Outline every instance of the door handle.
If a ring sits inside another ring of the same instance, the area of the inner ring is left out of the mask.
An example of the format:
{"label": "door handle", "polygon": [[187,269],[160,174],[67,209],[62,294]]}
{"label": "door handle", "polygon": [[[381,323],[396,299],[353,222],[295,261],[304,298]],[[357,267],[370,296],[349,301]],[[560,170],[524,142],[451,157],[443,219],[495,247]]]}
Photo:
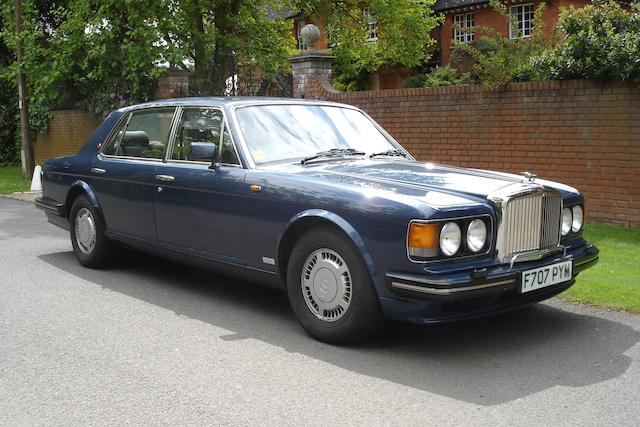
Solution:
{"label": "door handle", "polygon": [[101,168],[91,168],[91,172],[95,174],[101,175],[106,173],[106,170]]}
{"label": "door handle", "polygon": [[172,182],[176,179],[175,178],[174,176],[166,175],[156,175],[156,180],[163,182]]}

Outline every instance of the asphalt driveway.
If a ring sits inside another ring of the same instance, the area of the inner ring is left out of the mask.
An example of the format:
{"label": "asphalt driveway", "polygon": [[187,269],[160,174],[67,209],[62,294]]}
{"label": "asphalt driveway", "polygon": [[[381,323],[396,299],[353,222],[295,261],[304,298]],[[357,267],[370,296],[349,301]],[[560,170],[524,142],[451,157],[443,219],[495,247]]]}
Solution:
{"label": "asphalt driveway", "polygon": [[66,231],[51,226],[32,204],[0,197],[0,425],[47,424],[144,424],[379,425],[639,425],[640,419],[640,316],[569,304],[556,300],[489,319],[429,327],[418,327],[398,323],[390,324],[381,336],[355,347],[344,348],[318,343],[305,334],[290,311],[284,294],[249,283],[146,256],[130,255],[114,268],[99,271],[82,268],[74,258]]}

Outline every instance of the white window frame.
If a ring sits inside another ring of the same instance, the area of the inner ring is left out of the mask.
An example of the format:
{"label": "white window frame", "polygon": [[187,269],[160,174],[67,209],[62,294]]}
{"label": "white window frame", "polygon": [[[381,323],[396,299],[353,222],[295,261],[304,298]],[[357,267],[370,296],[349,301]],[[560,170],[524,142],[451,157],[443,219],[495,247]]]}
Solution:
{"label": "white window frame", "polygon": [[378,27],[379,29],[378,21],[375,17],[374,13],[368,9],[364,9],[362,13],[367,25],[366,30],[367,39],[365,40],[368,42],[378,42]]}
{"label": "white window frame", "polygon": [[454,32],[454,40],[464,43],[469,43],[474,41],[475,36],[474,32],[466,29],[472,28],[474,25],[474,12],[466,12],[468,13],[457,14],[453,16]]}
{"label": "white window frame", "polygon": [[[509,7],[509,39],[528,38],[533,37],[534,21],[534,3],[524,3],[522,4],[513,5]],[[530,22],[529,26],[527,29],[525,23]]]}
{"label": "white window frame", "polygon": [[302,28],[306,25],[306,20],[304,19],[299,19],[296,21],[296,25],[297,41],[296,39],[297,48],[303,51],[306,49],[306,45],[302,40],[301,36],[301,32]]}

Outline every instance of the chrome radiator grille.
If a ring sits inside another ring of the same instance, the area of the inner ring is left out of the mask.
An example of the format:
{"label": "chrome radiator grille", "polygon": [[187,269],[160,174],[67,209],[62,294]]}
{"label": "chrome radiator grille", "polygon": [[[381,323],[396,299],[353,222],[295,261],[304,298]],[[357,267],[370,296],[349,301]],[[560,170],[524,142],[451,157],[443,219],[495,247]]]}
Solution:
{"label": "chrome radiator grille", "polygon": [[513,194],[502,194],[492,199],[498,210],[499,214],[496,247],[498,257],[503,262],[509,262],[516,254],[538,251],[542,251],[558,247],[560,242],[560,229],[562,206],[562,198],[560,192],[533,185],[519,185]]}

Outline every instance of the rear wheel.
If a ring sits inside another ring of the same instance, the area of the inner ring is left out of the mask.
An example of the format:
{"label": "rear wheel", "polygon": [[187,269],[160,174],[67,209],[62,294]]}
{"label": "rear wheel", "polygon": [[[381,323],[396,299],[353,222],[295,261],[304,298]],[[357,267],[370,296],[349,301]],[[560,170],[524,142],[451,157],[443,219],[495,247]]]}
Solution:
{"label": "rear wheel", "polygon": [[319,340],[334,343],[346,343],[361,340],[374,333],[383,325],[384,319],[375,290],[367,269],[358,251],[341,233],[329,227],[322,227],[310,231],[303,235],[294,247],[289,261],[287,273],[287,289],[291,306],[302,326],[313,336]]}
{"label": "rear wheel", "polygon": [[95,209],[86,196],[82,195],[75,199],[70,212],[70,235],[74,253],[81,264],[86,267],[93,268],[99,268],[105,266],[111,261],[112,251],[111,245],[104,234],[104,225],[98,216]]}

